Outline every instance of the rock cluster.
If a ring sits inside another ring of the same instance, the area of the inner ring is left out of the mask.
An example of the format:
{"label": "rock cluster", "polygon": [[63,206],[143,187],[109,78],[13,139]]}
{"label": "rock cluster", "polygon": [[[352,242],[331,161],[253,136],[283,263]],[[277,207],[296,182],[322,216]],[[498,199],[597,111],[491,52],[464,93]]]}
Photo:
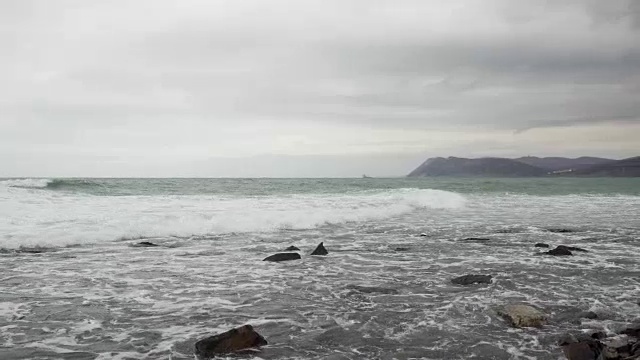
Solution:
{"label": "rock cluster", "polygon": [[623,360],[640,359],[640,340],[638,336],[640,329],[640,321],[630,325],[618,334],[609,337],[605,334],[601,332],[596,332],[590,336],[586,334],[569,334],[565,335],[559,340],[559,344],[562,348],[565,357],[570,360]]}

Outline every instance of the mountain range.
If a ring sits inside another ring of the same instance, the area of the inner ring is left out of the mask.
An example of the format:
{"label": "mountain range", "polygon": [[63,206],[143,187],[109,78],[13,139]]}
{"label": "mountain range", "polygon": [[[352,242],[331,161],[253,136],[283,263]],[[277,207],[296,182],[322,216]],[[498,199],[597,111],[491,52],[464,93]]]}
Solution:
{"label": "mountain range", "polygon": [[640,177],[640,156],[619,160],[594,157],[567,158],[561,157],[539,157],[527,156],[513,159],[493,157],[471,159],[467,158],[451,157],[446,158],[440,157],[430,158],[410,173],[408,177],[433,176],[448,176],[471,177],[477,176],[492,177],[517,177],[564,176],[619,177]]}

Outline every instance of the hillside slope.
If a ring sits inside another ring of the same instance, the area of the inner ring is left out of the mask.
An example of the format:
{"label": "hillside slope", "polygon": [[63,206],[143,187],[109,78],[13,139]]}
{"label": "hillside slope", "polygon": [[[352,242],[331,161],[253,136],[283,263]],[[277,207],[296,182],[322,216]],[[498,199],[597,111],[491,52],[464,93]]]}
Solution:
{"label": "hillside slope", "polygon": [[484,158],[474,159],[451,157],[446,158],[438,157],[429,159],[409,174],[410,177],[429,176],[474,176],[497,177],[520,177],[543,176],[549,171],[511,159],[499,158]]}
{"label": "hillside slope", "polygon": [[528,156],[514,159],[515,160],[526,164],[544,169],[548,171],[558,171],[574,169],[581,169],[596,165],[605,164],[616,160],[611,159],[592,157],[567,158],[563,157],[540,157]]}
{"label": "hillside slope", "polygon": [[606,163],[572,171],[562,175],[575,176],[591,176],[595,177],[599,176],[614,177],[640,177],[640,156],[634,157]]}

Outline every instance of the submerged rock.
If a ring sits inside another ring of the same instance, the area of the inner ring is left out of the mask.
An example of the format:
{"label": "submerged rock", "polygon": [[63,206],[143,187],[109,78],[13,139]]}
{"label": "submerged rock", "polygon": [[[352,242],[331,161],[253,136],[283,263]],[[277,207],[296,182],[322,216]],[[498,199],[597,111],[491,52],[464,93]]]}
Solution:
{"label": "submerged rock", "polygon": [[323,242],[321,242],[311,254],[312,255],[327,255],[328,253],[323,244]]}
{"label": "submerged rock", "polygon": [[54,249],[38,246],[37,245],[33,247],[27,247],[21,246],[15,251],[18,253],[38,254],[47,252],[51,252],[55,250]]}
{"label": "submerged rock", "polygon": [[550,246],[550,245],[543,243],[537,243],[533,246],[535,247],[544,248],[549,248]]}
{"label": "submerged rock", "polygon": [[488,284],[492,283],[492,275],[487,275],[469,274],[452,279],[451,282],[455,284],[461,285],[484,284]]}
{"label": "submerged rock", "polygon": [[558,248],[562,248],[566,249],[570,251],[584,252],[588,252],[587,250],[577,247],[572,246],[560,245],[556,247]]}
{"label": "submerged rock", "polygon": [[553,233],[572,233],[576,231],[568,229],[562,228],[550,228],[546,230]]}
{"label": "submerged rock", "polygon": [[508,320],[511,325],[515,327],[540,327],[546,324],[547,318],[542,312],[531,306],[522,304],[517,304],[515,305],[507,305],[498,310],[498,314]]}
{"label": "submerged rock", "polygon": [[226,332],[205,338],[195,343],[195,353],[198,357],[206,359],[214,357],[218,355],[234,353],[254,349],[267,344],[266,339],[256,332],[251,325],[244,325],[244,326],[230,330]]}
{"label": "submerged rock", "polygon": [[462,241],[471,242],[482,242],[489,241],[492,239],[480,237],[470,237],[462,239]]}
{"label": "submerged rock", "polygon": [[135,247],[158,247],[159,245],[152,243],[148,241],[144,241],[133,245]]}
{"label": "submerged rock", "polygon": [[371,286],[351,285],[350,285],[346,288],[353,290],[363,293],[372,294],[370,293],[391,294],[399,294],[398,290],[391,288],[387,288]]}
{"label": "submerged rock", "polygon": [[290,246],[285,249],[287,251],[300,251],[300,249],[295,246]]}
{"label": "submerged rock", "polygon": [[582,319],[591,319],[591,320],[599,318],[598,314],[592,311],[585,311],[578,308],[569,308],[555,316],[553,319],[556,322],[567,322],[571,323],[580,324]]}
{"label": "submerged rock", "polygon": [[555,256],[571,256],[573,255],[571,251],[565,247],[559,246],[554,249],[548,251],[542,254],[545,254]]}
{"label": "submerged rock", "polygon": [[594,320],[592,319],[597,319],[599,318],[598,314],[592,311],[585,311],[578,314],[581,318],[589,319]]}
{"label": "submerged rock", "polygon": [[275,254],[270,256],[262,260],[264,261],[277,262],[302,259],[301,258],[301,256],[297,253],[277,253]]}

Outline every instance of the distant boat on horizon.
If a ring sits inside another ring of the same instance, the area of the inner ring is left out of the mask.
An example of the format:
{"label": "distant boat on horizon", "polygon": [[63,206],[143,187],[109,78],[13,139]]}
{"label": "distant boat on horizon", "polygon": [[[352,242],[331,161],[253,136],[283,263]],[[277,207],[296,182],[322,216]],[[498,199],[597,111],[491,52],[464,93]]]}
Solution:
{"label": "distant boat on horizon", "polygon": [[365,174],[364,175],[363,173],[362,178],[373,178],[369,176]]}

